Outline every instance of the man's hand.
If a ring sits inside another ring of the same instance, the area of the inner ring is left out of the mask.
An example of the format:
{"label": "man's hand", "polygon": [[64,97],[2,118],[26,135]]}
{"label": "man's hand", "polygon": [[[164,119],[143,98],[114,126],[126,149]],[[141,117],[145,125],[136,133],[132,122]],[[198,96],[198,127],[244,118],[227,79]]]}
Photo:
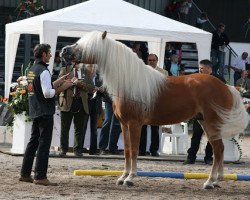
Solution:
{"label": "man's hand", "polygon": [[56,94],[58,94],[66,90],[73,85],[72,81],[69,79],[68,79],[64,80],[64,81],[59,87],[54,90],[56,90]]}
{"label": "man's hand", "polygon": [[63,84],[64,81],[67,80],[68,76],[70,73],[66,74],[62,76],[53,82],[54,89],[55,88],[56,88],[60,86],[62,84]]}

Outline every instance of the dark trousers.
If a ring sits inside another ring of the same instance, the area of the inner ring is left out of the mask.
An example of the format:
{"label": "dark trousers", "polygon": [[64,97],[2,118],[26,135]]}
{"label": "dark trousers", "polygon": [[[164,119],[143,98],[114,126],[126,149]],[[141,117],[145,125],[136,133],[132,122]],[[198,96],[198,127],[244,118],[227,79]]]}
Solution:
{"label": "dark trousers", "polygon": [[29,142],[27,145],[23,160],[21,171],[21,176],[26,177],[30,176],[31,175],[32,167],[34,160],[35,155],[36,153],[35,172],[34,179],[38,180],[41,179],[46,179],[47,177],[48,160],[49,156],[49,151],[51,143],[52,138],[53,126],[53,115],[49,115],[47,116],[42,116],[34,119],[33,121],[31,133],[31,137]]}
{"label": "dark trousers", "polygon": [[[87,128],[89,118],[90,120],[90,146],[89,151],[92,153],[96,153],[97,149],[97,139],[98,119],[100,115],[99,111],[98,113],[96,107],[97,100],[95,99],[91,100],[89,100],[89,115],[87,115],[86,120],[84,123],[84,136],[85,136]],[[84,140],[83,139],[81,145],[83,148],[84,144]]]}
{"label": "dark trousers", "polygon": [[114,151],[118,150],[118,146],[117,145],[119,138],[121,132],[122,132],[121,128],[120,123],[114,114],[113,114],[111,122],[110,136],[109,143],[109,149],[110,151]]}
{"label": "dark trousers", "polygon": [[[151,139],[150,152],[153,153],[157,152],[159,148],[159,126],[152,126],[151,124]],[[145,125],[142,127],[141,134],[139,150],[140,154],[144,154],[146,153],[147,141],[147,125]]]}
{"label": "dark trousers", "polygon": [[85,142],[84,141],[85,135],[83,131],[84,129],[84,122],[88,116],[84,110],[81,98],[78,98],[73,100],[72,105],[74,108],[72,107],[70,111],[67,112],[61,111],[61,138],[60,136],[61,147],[62,151],[66,152],[68,151],[69,141],[69,132],[71,124],[73,118],[74,128],[74,148],[73,146],[74,151],[82,151],[82,147],[81,144]]}
{"label": "dark trousers", "polygon": [[[194,120],[193,127],[193,134],[191,140],[191,146],[188,150],[188,158],[193,161],[197,160],[196,159],[196,155],[199,149],[201,139],[204,131],[203,130],[201,126],[197,120]],[[205,159],[211,159],[213,154],[212,147],[209,142],[208,142],[206,146],[205,153]]]}
{"label": "dark trousers", "polygon": [[236,86],[237,79],[238,81],[241,77],[241,73],[237,71],[235,71],[234,74],[234,86]]}

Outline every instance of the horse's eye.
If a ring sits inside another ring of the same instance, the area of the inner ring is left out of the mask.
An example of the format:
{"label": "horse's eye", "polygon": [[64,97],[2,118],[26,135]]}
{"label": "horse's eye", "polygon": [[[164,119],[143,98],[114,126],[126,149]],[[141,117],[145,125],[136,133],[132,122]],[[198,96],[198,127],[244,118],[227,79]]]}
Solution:
{"label": "horse's eye", "polygon": [[63,53],[66,53],[67,51],[67,49],[65,47],[63,50]]}

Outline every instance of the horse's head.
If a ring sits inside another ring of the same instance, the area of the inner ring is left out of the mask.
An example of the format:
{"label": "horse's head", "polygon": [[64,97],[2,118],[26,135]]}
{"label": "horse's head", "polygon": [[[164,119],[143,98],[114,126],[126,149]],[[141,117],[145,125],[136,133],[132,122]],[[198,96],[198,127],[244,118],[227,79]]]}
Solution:
{"label": "horse's head", "polygon": [[76,43],[72,45],[68,45],[64,47],[63,47],[60,53],[61,58],[62,57],[66,64],[71,63],[72,61],[76,62],[80,62],[81,60],[81,50],[79,48],[77,43]]}
{"label": "horse's head", "polygon": [[[60,54],[60,55],[66,63],[71,63],[72,61],[80,63],[92,64],[96,64],[95,54],[94,56],[93,53],[93,49],[89,50],[91,51],[85,51],[91,46],[90,44],[91,42],[87,36],[82,38],[79,41],[72,45],[68,45],[63,48]],[[107,31],[103,32],[101,37],[103,41],[106,38],[107,32],[105,32]],[[93,46],[95,46],[94,44]]]}

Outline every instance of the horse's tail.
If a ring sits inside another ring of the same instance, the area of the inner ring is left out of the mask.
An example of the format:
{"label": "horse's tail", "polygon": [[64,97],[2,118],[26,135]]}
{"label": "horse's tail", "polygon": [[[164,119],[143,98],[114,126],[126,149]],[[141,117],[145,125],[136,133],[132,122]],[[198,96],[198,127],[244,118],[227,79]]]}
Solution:
{"label": "horse's tail", "polygon": [[223,138],[227,138],[232,137],[244,132],[244,131],[248,124],[249,120],[249,116],[247,112],[243,103],[242,98],[239,92],[235,87],[228,85],[228,89],[229,89],[233,97],[233,105],[231,109],[227,110],[220,108],[217,107],[216,111],[220,118],[221,118],[222,122],[219,126],[220,126],[221,136]]}

